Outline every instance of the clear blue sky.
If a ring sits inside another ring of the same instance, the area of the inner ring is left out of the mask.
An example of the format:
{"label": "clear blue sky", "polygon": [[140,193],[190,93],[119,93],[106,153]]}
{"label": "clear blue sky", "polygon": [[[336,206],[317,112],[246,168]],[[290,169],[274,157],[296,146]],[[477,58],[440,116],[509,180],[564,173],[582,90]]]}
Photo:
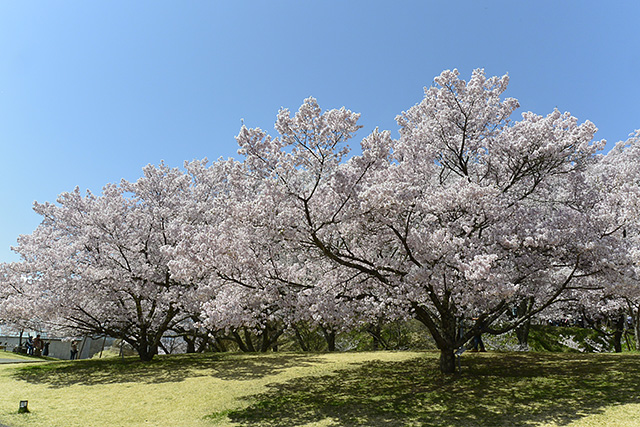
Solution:
{"label": "clear blue sky", "polygon": [[479,1],[460,1],[265,1],[67,1],[29,2],[1,0],[0,9],[0,262],[19,260],[10,250],[18,235],[31,233],[41,220],[31,209],[33,201],[54,201],[59,193],[78,187],[99,193],[104,183],[138,179],[145,164],[164,162],[180,167],[184,160],[236,156],[235,137],[244,118],[245,124],[272,130],[277,111],[282,105],[295,111],[305,97],[315,96],[323,108],[347,107],[362,114],[360,138],[377,126],[396,131],[395,116],[421,100],[424,88],[444,69],[458,68],[466,80],[474,68],[484,68],[489,75],[509,74],[512,80],[506,95],[519,98],[523,110],[546,114],[556,107],[599,126],[598,137],[609,140],[609,146],[640,126],[640,1]]}

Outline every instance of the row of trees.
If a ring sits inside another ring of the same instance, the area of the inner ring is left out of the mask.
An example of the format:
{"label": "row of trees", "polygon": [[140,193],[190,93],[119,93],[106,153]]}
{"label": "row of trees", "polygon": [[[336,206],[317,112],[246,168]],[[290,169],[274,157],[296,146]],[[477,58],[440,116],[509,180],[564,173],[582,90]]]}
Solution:
{"label": "row of trees", "polygon": [[43,221],[31,235],[20,236],[16,249],[23,261],[2,266],[0,319],[20,326],[40,321],[65,333],[102,334],[121,338],[134,347],[143,360],[151,360],[168,331],[191,340],[218,330],[229,336],[246,330],[259,335],[262,348],[271,348],[284,330],[300,325],[318,325],[329,336],[342,328],[414,317],[426,326],[441,353],[440,370],[454,372],[454,351],[480,331],[497,334],[524,327],[533,316],[590,311],[631,312],[638,334],[640,296],[635,267],[639,253],[638,206],[640,187],[640,133],[601,156],[605,141],[594,141],[596,126],[555,110],[544,117],[528,112],[518,120],[511,118],[519,103],[503,96],[509,77],[488,77],[477,69],[467,83],[454,71],[444,71],[425,92],[423,101],[398,116],[399,139],[377,129],[362,140],[360,154],[350,154],[347,142],[359,131],[358,115],[346,109],[322,111],[314,98],[307,98],[295,114],[284,108],[277,115],[274,137],[261,129],[243,127],[236,138],[242,160],[192,161],[182,169],[148,165],[139,181],[107,185],[101,195],[76,191],[61,194],[56,203],[34,204]]}

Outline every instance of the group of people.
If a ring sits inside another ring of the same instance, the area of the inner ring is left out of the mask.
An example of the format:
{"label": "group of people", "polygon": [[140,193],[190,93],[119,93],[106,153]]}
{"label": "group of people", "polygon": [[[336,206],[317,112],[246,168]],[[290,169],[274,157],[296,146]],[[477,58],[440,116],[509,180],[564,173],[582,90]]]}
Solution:
{"label": "group of people", "polygon": [[[26,350],[27,355],[36,356],[49,356],[49,350],[50,342],[42,340],[41,335],[37,334],[35,338],[32,338],[30,334],[27,339],[25,344]],[[78,341],[72,340],[70,347],[70,360],[74,360],[78,358]]]}
{"label": "group of people", "polygon": [[35,356],[48,356],[49,352],[49,347],[50,343],[46,342],[41,339],[41,335],[37,334],[35,338],[32,338],[29,334],[26,344],[26,350],[28,355]]}

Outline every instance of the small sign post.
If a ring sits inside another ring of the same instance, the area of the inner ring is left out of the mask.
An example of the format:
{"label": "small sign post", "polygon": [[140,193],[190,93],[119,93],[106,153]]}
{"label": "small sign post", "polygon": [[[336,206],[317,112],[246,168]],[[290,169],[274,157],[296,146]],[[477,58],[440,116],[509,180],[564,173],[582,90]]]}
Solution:
{"label": "small sign post", "polygon": [[28,401],[26,400],[21,400],[19,406],[18,414],[19,413],[27,413],[29,412],[28,407]]}

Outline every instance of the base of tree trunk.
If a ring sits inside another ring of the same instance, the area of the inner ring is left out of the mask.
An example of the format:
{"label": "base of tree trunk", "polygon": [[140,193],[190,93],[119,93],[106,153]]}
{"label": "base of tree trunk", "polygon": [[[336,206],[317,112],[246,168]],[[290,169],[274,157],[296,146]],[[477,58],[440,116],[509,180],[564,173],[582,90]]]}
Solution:
{"label": "base of tree trunk", "polygon": [[456,363],[454,351],[453,349],[441,349],[440,353],[440,357],[439,364],[441,373],[446,374],[454,374],[456,370]]}

